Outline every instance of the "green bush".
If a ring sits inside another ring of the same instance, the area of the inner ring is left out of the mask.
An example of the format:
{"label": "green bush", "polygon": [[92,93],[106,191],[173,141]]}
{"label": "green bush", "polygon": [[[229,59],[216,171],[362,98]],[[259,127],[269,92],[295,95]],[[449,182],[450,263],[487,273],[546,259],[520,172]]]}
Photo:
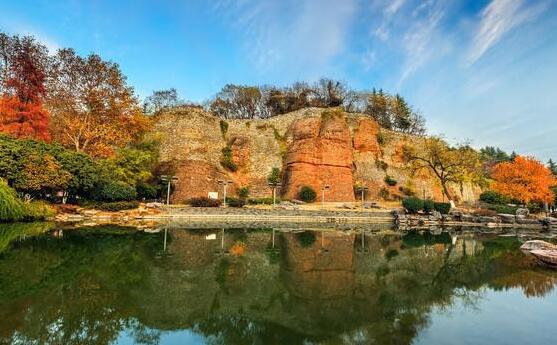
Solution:
{"label": "green bush", "polygon": [[222,155],[221,160],[220,162],[223,167],[232,172],[233,172],[237,171],[238,167],[237,166],[233,161],[232,156],[232,149],[228,144],[226,147],[222,149]]}
{"label": "green bush", "polygon": [[442,214],[447,214],[449,213],[451,209],[451,204],[449,203],[445,203],[438,202],[434,203],[434,209]]}
{"label": "green bush", "polygon": [[434,209],[435,211],[434,202],[434,201],[430,199],[427,199],[423,201],[423,211],[426,213],[431,213]]}
{"label": "green bush", "polygon": [[107,181],[102,185],[100,189],[95,196],[95,199],[99,201],[111,201],[109,202],[118,201],[129,201],[133,200],[137,198],[137,193],[135,189],[129,185],[123,182],[119,181]]}
{"label": "green bush", "polygon": [[494,211],[501,214],[512,214],[512,215],[516,214],[517,207],[513,206],[494,204],[486,204],[485,207],[486,209]]}
{"label": "green bush", "polygon": [[226,201],[227,206],[232,207],[238,208],[243,207],[246,203],[244,199],[238,198],[227,198]]}
{"label": "green bush", "polygon": [[[273,203],[273,198],[271,197],[267,197],[269,198],[251,198],[247,200],[247,203],[251,205],[272,205]],[[280,198],[276,198],[276,202],[278,203],[280,202]]]}
{"label": "green bush", "polygon": [[317,197],[316,193],[311,187],[307,186],[303,186],[300,190],[298,194],[299,199],[305,202],[311,202],[315,201],[316,197]]}
{"label": "green bush", "polygon": [[482,193],[481,192],[479,199],[484,202],[491,204],[506,204],[510,202],[509,198],[506,197],[497,192],[493,191],[486,191]]}
{"label": "green bush", "polygon": [[389,166],[388,163],[385,162],[381,160],[377,160],[376,163],[376,167],[384,171],[388,171],[387,170]]}
{"label": "green bush", "polygon": [[23,220],[30,221],[44,220],[47,218],[56,216],[56,211],[51,205],[46,202],[42,201],[32,201],[32,202],[24,204],[25,210],[25,214]]}
{"label": "green bush", "polygon": [[542,212],[544,208],[543,204],[538,203],[534,202],[531,202],[526,205],[527,208],[531,214],[535,214],[540,213]]}
{"label": "green bush", "polygon": [[385,183],[390,186],[395,186],[398,182],[397,180],[388,175],[384,178]]}
{"label": "green bush", "polygon": [[15,191],[7,185],[7,184],[4,180],[0,178],[0,222],[7,222],[18,221],[23,219],[25,215],[25,208],[23,203],[17,196]]}
{"label": "green bush", "polygon": [[238,194],[239,198],[246,199],[248,198],[249,194],[249,188],[246,186],[244,186],[238,189]]}
{"label": "green bush", "polygon": [[199,197],[197,198],[191,198],[189,202],[189,204],[193,207],[217,207],[221,206],[221,200],[217,199],[213,199],[205,197]]}
{"label": "green bush", "polygon": [[99,210],[106,211],[114,212],[124,210],[134,209],[140,206],[138,201],[118,201],[116,202],[108,202],[104,203],[102,202],[94,204],[94,208]]}
{"label": "green bush", "polygon": [[157,186],[144,182],[139,182],[136,186],[136,190],[138,198],[149,200],[156,199],[158,195],[158,190]]}
{"label": "green bush", "polygon": [[222,137],[225,138],[229,127],[229,125],[226,121],[222,120],[220,120],[220,128]]}
{"label": "green bush", "polygon": [[415,196],[415,192],[412,188],[403,186],[400,186],[399,189],[399,191],[408,196]]}
{"label": "green bush", "polygon": [[424,202],[422,199],[415,197],[409,197],[404,199],[403,198],[402,204],[403,206],[409,213],[414,214],[418,213],[419,211],[423,210],[424,206]]}
{"label": "green bush", "polygon": [[382,187],[379,192],[379,196],[384,200],[389,200],[390,198],[390,193],[388,189],[384,187]]}
{"label": "green bush", "polygon": [[385,135],[381,132],[379,132],[376,137],[377,139],[377,143],[381,146],[385,145],[386,143],[386,139]]}

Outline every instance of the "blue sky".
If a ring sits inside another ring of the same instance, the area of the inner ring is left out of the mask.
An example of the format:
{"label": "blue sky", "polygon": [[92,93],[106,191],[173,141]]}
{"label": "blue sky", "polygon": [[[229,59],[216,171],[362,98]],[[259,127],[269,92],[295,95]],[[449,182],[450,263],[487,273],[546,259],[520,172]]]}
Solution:
{"label": "blue sky", "polygon": [[0,31],[34,35],[52,48],[73,46],[80,54],[99,53],[103,58],[118,62],[141,98],[155,89],[176,87],[183,99],[202,101],[212,96],[226,83],[284,85],[301,80],[313,81],[323,76],[340,79],[357,89],[381,88],[402,94],[426,117],[430,134],[443,134],[449,141],[470,140],[474,146],[494,145],[521,153],[534,155],[544,161],[557,154],[557,0],[286,0],[146,1],[0,0]]}

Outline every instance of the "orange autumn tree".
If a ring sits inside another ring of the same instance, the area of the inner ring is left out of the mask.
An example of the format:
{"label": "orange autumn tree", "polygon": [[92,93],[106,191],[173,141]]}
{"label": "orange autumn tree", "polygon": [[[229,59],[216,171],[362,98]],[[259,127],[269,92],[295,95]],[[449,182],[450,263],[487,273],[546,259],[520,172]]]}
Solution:
{"label": "orange autumn tree", "polygon": [[0,98],[0,132],[8,134],[18,138],[27,138],[38,139],[46,141],[50,141],[49,128],[49,115],[40,103],[26,103],[22,102],[16,97],[5,96]]}
{"label": "orange autumn tree", "polygon": [[518,200],[526,204],[533,201],[538,202],[545,202],[552,203],[554,196],[551,187],[557,185],[557,181],[548,168],[534,158],[530,157],[517,156],[513,161],[501,163],[496,165],[492,173],[493,183],[492,188],[498,192],[513,199]]}
{"label": "orange autumn tree", "polygon": [[126,82],[126,78],[122,73],[118,65],[111,62],[103,61],[98,55],[92,54],[85,58],[78,55],[71,49],[61,49],[53,59],[51,74],[47,84],[47,104],[52,116],[52,124],[51,129],[54,139],[62,144],[79,152],[84,152],[96,157],[105,157],[112,156],[117,148],[122,147],[139,138],[149,125],[149,120],[142,113],[141,109],[132,89]]}

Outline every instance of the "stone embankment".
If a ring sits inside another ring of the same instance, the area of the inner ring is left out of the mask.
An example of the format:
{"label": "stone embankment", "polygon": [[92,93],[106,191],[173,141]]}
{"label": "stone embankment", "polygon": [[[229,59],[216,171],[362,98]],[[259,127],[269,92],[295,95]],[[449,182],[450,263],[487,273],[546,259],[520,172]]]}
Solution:
{"label": "stone embankment", "polygon": [[55,220],[61,222],[86,222],[132,224],[139,222],[164,222],[175,221],[184,222],[188,221],[195,222],[276,222],[299,223],[319,223],[342,224],[354,223],[367,224],[386,224],[393,225],[393,218],[389,211],[385,210],[368,209],[360,210],[349,209],[327,210],[311,210],[301,209],[295,205],[286,206],[278,204],[276,208],[255,208],[251,207],[237,208],[167,207],[160,204],[145,204],[136,209],[113,212],[106,212],[88,209],[78,208],[71,214],[65,213],[57,215]]}
{"label": "stone embankment", "polygon": [[510,215],[512,214],[499,214],[495,216],[485,216],[472,214],[458,211],[454,211],[447,215],[442,215],[437,212],[427,215],[410,215],[400,210],[396,210],[391,213],[393,213],[395,224],[401,228],[409,228],[435,226],[481,226],[486,227],[501,228],[505,227],[512,228],[552,229],[557,230],[557,218],[547,217],[537,217],[524,214]]}

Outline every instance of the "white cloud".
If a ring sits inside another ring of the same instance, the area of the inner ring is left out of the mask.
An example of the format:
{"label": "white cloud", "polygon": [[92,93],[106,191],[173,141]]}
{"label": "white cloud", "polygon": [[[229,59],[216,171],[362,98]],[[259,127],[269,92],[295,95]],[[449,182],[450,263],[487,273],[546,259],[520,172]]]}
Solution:
{"label": "white cloud", "polygon": [[214,7],[233,28],[239,30],[244,37],[247,52],[255,63],[255,67],[262,71],[268,71],[272,69],[288,68],[307,75],[309,70],[318,71],[325,71],[334,58],[343,51],[348,40],[347,33],[353,22],[353,18],[356,13],[357,0],[349,0],[338,2],[334,0],[314,1],[310,0],[273,2],[269,1],[243,0],[238,2],[226,1],[221,1]]}
{"label": "white cloud", "polygon": [[492,0],[481,13],[479,25],[474,37],[472,46],[468,54],[467,60],[468,64],[472,64],[479,59],[507,33],[516,27],[538,16],[546,6],[544,2],[529,0],[527,4],[524,0]]}

